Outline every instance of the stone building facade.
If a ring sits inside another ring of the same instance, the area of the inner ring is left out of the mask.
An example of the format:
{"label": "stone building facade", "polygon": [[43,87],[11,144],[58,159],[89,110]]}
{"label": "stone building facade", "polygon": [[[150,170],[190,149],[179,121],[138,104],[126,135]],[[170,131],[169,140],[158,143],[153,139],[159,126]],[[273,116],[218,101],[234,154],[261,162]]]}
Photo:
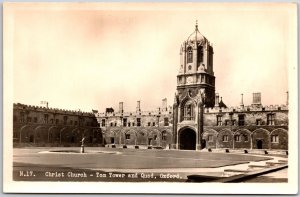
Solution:
{"label": "stone building facade", "polygon": [[14,146],[79,146],[84,135],[85,137],[85,143],[90,146],[103,146],[103,136],[100,128],[94,113],[89,113],[78,111],[74,111],[37,106],[26,105],[18,103],[13,105],[13,141]]}
{"label": "stone building facade", "polygon": [[119,102],[119,109],[116,113],[112,108],[107,108],[105,113],[100,113],[96,114],[101,129],[105,135],[105,144],[131,145],[139,145],[161,147],[168,147],[172,142],[172,130],[173,122],[172,107],[167,105],[167,100],[163,99],[162,106],[156,110],[150,111],[142,111],[140,107],[140,101],[137,101],[137,106],[136,111],[132,112],[125,112],[123,109],[123,102]]}
{"label": "stone building facade", "polygon": [[193,33],[183,43],[180,48],[180,68],[177,77],[177,86],[172,107],[167,105],[167,100],[163,98],[161,107],[151,111],[142,111],[138,100],[136,110],[132,112],[126,112],[123,107],[124,103],[120,101],[118,111],[108,107],[103,113],[87,113],[42,107],[31,106],[20,104],[13,104],[13,127],[14,145],[25,144],[39,146],[79,146],[81,138],[85,136],[87,146],[115,145],[124,146],[130,145],[193,150],[229,148],[230,149],[288,149],[288,102],[284,105],[265,106],[261,104],[261,93],[253,93],[253,102],[248,106],[244,106],[242,94],[241,102],[238,107],[227,107],[220,96],[215,91],[215,79],[213,68],[213,48],[209,41],[199,32],[197,24]]}
{"label": "stone building facade", "polygon": [[123,102],[120,103],[119,111],[115,113],[112,109],[100,114],[95,114],[101,127],[105,134],[105,142],[108,144],[160,146],[164,148],[199,150],[206,148],[254,149],[288,149],[288,105],[264,106],[261,103],[261,93],[253,93],[253,102],[248,106],[244,106],[243,101],[243,96],[239,107],[232,107],[228,108],[223,101],[215,91],[215,78],[213,70],[213,48],[209,41],[199,32],[197,24],[194,31],[183,43],[180,48],[180,68],[177,77],[177,89],[172,107],[165,108],[165,104],[158,110],[151,112],[140,112],[140,102],[138,100],[136,112],[123,112]]}

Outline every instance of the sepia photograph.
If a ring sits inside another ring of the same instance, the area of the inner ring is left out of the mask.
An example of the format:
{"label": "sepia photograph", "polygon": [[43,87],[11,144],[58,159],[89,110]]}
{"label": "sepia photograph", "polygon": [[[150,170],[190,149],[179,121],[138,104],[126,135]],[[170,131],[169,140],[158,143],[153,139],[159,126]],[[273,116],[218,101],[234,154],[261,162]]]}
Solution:
{"label": "sepia photograph", "polygon": [[292,194],[298,192],[298,157],[297,74],[298,70],[297,55],[297,4],[291,3],[110,3],[28,3],[3,3],[3,146],[3,192],[26,193],[190,193],[257,194]]}

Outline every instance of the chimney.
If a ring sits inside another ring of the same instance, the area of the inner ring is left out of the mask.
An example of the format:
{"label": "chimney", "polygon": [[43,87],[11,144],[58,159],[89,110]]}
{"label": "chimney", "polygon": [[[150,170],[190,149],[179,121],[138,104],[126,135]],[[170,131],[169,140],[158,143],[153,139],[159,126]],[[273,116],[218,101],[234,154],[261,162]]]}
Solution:
{"label": "chimney", "polygon": [[162,111],[167,111],[167,98],[163,98],[165,99],[162,99]]}
{"label": "chimney", "polygon": [[123,113],[124,112],[123,109],[123,102],[119,102],[119,113]]}
{"label": "chimney", "polygon": [[252,105],[261,105],[261,93],[259,92],[257,93],[253,93],[253,100]]}
{"label": "chimney", "polygon": [[140,101],[137,101],[137,104],[136,111],[139,112],[141,111],[140,106]]}
{"label": "chimney", "polygon": [[289,92],[287,90],[286,94],[287,92],[287,97],[286,104],[288,107],[289,103]]}
{"label": "chimney", "polygon": [[215,95],[215,107],[219,107],[219,94],[217,92]]}
{"label": "chimney", "polygon": [[243,94],[241,94],[241,100],[240,107],[244,108],[242,107],[244,107],[243,98]]}

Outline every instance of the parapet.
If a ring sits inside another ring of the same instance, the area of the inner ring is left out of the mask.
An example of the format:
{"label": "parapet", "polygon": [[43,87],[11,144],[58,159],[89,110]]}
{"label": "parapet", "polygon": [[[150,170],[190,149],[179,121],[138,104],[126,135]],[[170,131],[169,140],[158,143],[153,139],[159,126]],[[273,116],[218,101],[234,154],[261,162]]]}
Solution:
{"label": "parapet", "polygon": [[242,107],[238,106],[239,107],[220,108],[220,107],[209,108],[205,108],[205,113],[211,113],[228,112],[251,112],[268,111],[286,111],[288,110],[288,106],[286,105],[271,105],[265,106],[259,105],[249,105],[251,106],[246,106]]}
{"label": "parapet", "polygon": [[13,109],[26,110],[36,111],[41,112],[53,113],[57,113],[69,115],[76,115],[89,116],[93,116],[95,115],[91,112],[84,112],[77,110],[60,109],[58,108],[48,108],[40,106],[30,105],[23,104],[19,103],[14,103],[13,105]]}

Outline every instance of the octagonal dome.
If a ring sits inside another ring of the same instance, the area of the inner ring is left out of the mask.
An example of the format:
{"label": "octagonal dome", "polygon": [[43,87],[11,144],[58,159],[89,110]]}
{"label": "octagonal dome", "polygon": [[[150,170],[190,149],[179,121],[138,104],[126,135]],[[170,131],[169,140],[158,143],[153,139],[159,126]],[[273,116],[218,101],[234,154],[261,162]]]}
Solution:
{"label": "octagonal dome", "polygon": [[188,42],[203,44],[207,42],[207,39],[200,33],[198,29],[198,25],[196,23],[195,30],[188,38],[187,41]]}

